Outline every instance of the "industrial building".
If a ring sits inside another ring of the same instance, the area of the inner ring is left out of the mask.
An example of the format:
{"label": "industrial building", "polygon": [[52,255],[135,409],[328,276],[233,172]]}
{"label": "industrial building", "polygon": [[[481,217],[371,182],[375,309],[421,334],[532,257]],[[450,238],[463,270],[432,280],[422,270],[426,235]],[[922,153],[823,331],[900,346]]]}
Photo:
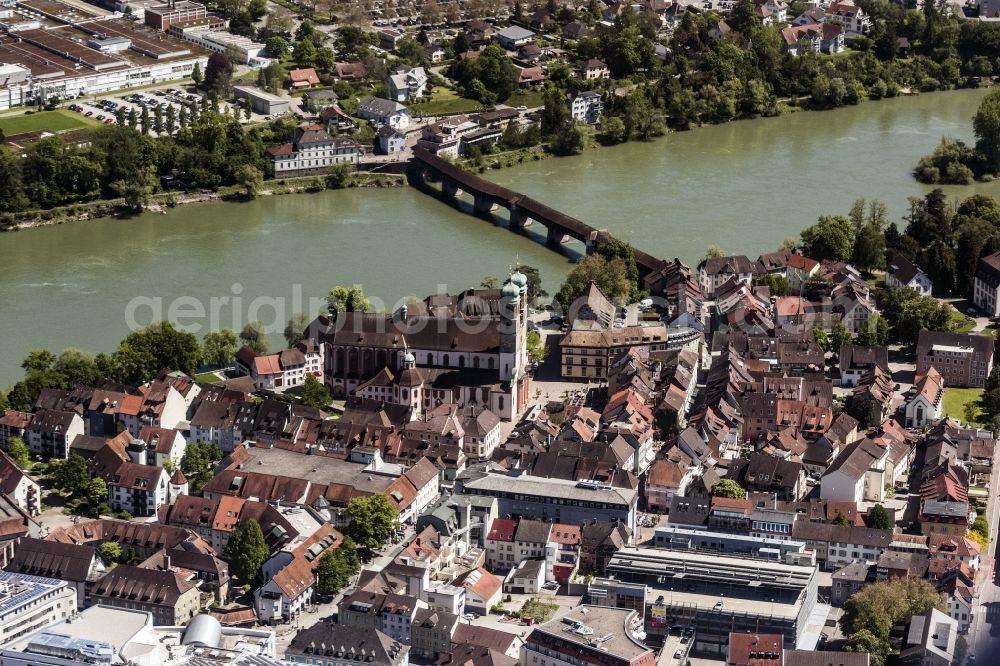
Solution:
{"label": "industrial building", "polygon": [[699,552],[627,547],[611,557],[606,570],[608,578],[594,580],[588,589],[589,603],[638,609],[641,602],[647,634],[664,636],[673,628],[683,627],[693,632],[693,654],[714,659],[725,659],[729,632],[766,631],[782,635],[787,648],[814,648],[828,608],[817,604],[818,579],[815,566],[803,566],[755,558],[744,558]]}
{"label": "industrial building", "polygon": [[65,99],[169,81],[189,77],[196,64],[206,69],[209,51],[158,31],[102,13],[100,9],[65,4],[59,0],[26,0],[0,21],[0,30],[7,33],[0,38],[0,110],[33,103],[38,99],[56,96]]}

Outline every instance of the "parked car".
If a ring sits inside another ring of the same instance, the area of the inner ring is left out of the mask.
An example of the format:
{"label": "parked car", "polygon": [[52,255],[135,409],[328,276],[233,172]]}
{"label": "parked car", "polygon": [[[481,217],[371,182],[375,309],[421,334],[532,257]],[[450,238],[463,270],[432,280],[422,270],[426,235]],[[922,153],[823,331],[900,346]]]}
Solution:
{"label": "parked car", "polygon": [[100,114],[96,116],[96,120],[101,121],[103,121],[105,118],[106,117],[102,114]]}

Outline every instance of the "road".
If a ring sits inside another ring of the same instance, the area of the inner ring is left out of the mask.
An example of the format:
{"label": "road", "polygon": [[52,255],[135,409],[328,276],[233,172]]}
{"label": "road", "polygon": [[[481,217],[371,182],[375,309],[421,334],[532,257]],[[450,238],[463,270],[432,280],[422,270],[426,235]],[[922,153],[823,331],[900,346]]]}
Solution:
{"label": "road", "polygon": [[[974,596],[973,621],[968,637],[969,649],[967,654],[975,656],[976,664],[986,665],[1000,663],[1000,585],[996,570],[997,542],[996,536],[1000,528],[997,518],[999,502],[996,493],[990,492],[988,499],[986,515],[990,528],[991,538],[988,550],[981,558],[981,565],[976,577],[978,593]],[[998,484],[998,475],[994,472],[1000,468],[1000,447],[996,447],[994,451],[990,484]]]}

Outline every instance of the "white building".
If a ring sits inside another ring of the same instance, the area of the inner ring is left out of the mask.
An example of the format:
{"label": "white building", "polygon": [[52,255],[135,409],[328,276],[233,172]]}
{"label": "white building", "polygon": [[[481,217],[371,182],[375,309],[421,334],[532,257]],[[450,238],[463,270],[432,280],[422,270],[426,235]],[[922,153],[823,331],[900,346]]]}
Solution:
{"label": "white building", "polygon": [[891,289],[908,288],[912,289],[924,296],[931,296],[933,284],[924,271],[915,265],[902,255],[894,257],[887,268],[886,275],[886,285]]}
{"label": "white building", "polygon": [[30,516],[35,516],[40,512],[41,488],[37,481],[21,470],[17,463],[4,452],[0,450],[0,494],[4,495],[11,499],[19,508]]}
{"label": "white building", "polygon": [[0,571],[0,646],[5,646],[22,636],[33,633],[64,620],[76,611],[76,590],[66,581],[3,571]]}
{"label": "white building", "polygon": [[585,91],[583,92],[572,92],[568,93],[572,118],[577,121],[592,125],[599,121],[603,108],[603,103],[599,93],[592,91]]}
{"label": "white building", "polygon": [[155,380],[139,387],[139,395],[126,394],[121,402],[118,413],[119,420],[133,437],[138,438],[142,429],[148,427],[168,429],[176,429],[187,417],[187,404],[185,398],[168,382],[161,380]]}
{"label": "white building", "polygon": [[1000,316],[1000,250],[980,259],[974,282],[974,293],[973,300],[975,305],[985,314],[992,317]]}
{"label": "white building", "polygon": [[148,463],[160,467],[164,467],[168,459],[175,468],[179,468],[186,449],[187,442],[180,430],[149,427],[141,429],[138,439],[144,442],[148,450]]}
{"label": "white building", "polygon": [[85,434],[84,422],[80,415],[74,412],[51,410],[39,410],[33,414],[31,421],[25,430],[26,442],[32,454],[46,459],[51,458],[64,459],[68,457],[70,445],[77,436]]}
{"label": "white building", "polygon": [[952,618],[938,610],[932,608],[926,614],[912,616],[900,656],[904,663],[918,663],[922,666],[949,666],[953,663],[958,635],[958,623]]}
{"label": "white building", "polygon": [[934,367],[930,367],[926,372],[917,378],[913,388],[913,394],[905,404],[905,426],[913,428],[920,428],[941,418],[943,409],[944,381],[940,374]]}
{"label": "white building", "polygon": [[883,488],[881,481],[883,476],[883,468],[889,449],[884,449],[868,439],[864,439],[846,448],[829,467],[821,480],[820,497],[825,500],[850,501],[860,504],[867,499],[880,501]]}
{"label": "white building", "polygon": [[423,67],[418,66],[407,69],[402,69],[387,77],[386,82],[391,99],[401,102],[413,101],[425,95],[428,79],[427,75]]}
{"label": "white building", "polygon": [[409,126],[410,114],[406,107],[396,101],[383,99],[375,97],[368,97],[359,102],[356,115],[376,126],[386,125],[402,131]]}
{"label": "white building", "polygon": [[361,149],[357,143],[344,137],[332,137],[321,125],[310,123],[303,123],[294,132],[291,142],[269,148],[267,152],[273,164],[275,177],[289,176],[316,173],[342,163],[357,165],[360,160]]}
{"label": "white building", "polygon": [[194,26],[189,28],[177,29],[172,29],[171,33],[210,51],[238,55],[238,63],[254,67],[258,67],[269,63],[270,59],[266,57],[266,46],[246,37],[215,29],[208,26]]}
{"label": "white building", "polygon": [[406,135],[400,131],[388,125],[384,125],[378,129],[379,148],[381,153],[387,155],[396,155],[403,152],[406,146]]}
{"label": "white building", "polygon": [[336,549],[343,541],[343,536],[328,523],[324,523],[307,537],[288,544],[269,558],[262,567],[261,572],[265,583],[254,592],[254,606],[260,621],[264,623],[272,623],[292,620],[303,611],[314,595],[316,583],[315,570],[325,553]]}
{"label": "white building", "polygon": [[237,372],[252,379],[256,390],[269,390],[281,393],[290,388],[294,388],[304,384],[306,376],[311,375],[323,382],[323,352],[322,347],[304,339],[284,351],[267,355],[259,355],[247,346],[242,347],[236,354],[235,365]]}

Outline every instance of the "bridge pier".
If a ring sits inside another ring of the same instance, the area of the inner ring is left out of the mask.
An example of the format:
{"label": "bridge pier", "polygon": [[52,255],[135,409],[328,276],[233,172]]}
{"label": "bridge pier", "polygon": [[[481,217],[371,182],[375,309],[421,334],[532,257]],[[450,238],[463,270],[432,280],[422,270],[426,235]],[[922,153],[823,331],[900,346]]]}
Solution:
{"label": "bridge pier", "polygon": [[509,224],[511,230],[521,230],[530,224],[531,220],[523,213],[515,207],[510,209]]}
{"label": "bridge pier", "polygon": [[452,198],[456,197],[459,192],[458,184],[453,180],[447,177],[442,179],[442,194],[447,197]]}
{"label": "bridge pier", "polygon": [[475,213],[483,214],[491,212],[494,206],[493,201],[485,195],[479,194],[478,193],[474,195],[474,203],[473,207]]}
{"label": "bridge pier", "polygon": [[569,240],[569,236],[562,233],[553,226],[550,226],[547,231],[547,239],[546,241],[548,245],[557,247]]}

